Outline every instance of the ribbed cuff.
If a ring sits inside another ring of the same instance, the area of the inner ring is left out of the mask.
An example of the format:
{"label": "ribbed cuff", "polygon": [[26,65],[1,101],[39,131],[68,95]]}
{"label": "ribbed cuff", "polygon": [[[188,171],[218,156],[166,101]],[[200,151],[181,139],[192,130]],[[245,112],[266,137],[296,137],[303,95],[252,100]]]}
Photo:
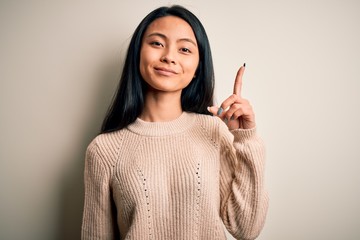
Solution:
{"label": "ribbed cuff", "polygon": [[248,129],[238,129],[230,130],[230,131],[234,136],[234,141],[243,142],[243,141],[251,139],[256,136],[257,132],[257,128],[255,126],[254,128]]}

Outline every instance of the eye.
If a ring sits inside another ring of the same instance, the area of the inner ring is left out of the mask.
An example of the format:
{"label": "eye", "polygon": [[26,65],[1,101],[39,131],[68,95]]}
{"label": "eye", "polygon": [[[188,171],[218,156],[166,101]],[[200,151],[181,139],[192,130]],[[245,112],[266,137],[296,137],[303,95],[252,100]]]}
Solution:
{"label": "eye", "polygon": [[180,51],[186,53],[191,53],[190,49],[186,48],[180,48]]}
{"label": "eye", "polygon": [[157,41],[154,41],[150,43],[150,45],[159,47],[163,47],[163,44]]}

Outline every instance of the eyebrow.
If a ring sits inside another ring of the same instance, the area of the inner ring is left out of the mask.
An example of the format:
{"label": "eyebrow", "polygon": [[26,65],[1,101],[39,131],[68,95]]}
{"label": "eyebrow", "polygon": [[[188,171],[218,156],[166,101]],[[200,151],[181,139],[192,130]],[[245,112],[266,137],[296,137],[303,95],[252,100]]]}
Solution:
{"label": "eyebrow", "polygon": [[[156,32],[152,33],[146,36],[148,38],[153,36],[157,36],[163,38],[163,39],[167,39],[166,35],[165,35],[161,33]],[[180,38],[182,39],[178,39],[177,42],[182,41],[190,42],[191,43],[195,46],[197,47],[197,46],[196,42],[189,38]]]}

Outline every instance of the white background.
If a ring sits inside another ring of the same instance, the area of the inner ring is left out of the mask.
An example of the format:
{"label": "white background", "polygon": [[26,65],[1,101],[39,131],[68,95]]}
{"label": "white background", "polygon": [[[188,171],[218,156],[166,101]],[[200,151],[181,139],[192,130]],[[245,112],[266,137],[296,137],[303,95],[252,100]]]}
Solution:
{"label": "white background", "polygon": [[[218,103],[231,94],[234,77],[239,66],[246,62],[247,66],[244,78],[243,96],[251,100],[257,115],[258,129],[267,146],[266,186],[270,194],[270,207],[265,227],[259,240],[348,239],[360,239],[360,173],[360,93],[360,13],[360,2],[348,0],[279,1],[217,1],[199,0],[175,2],[186,7],[198,16],[206,28],[212,48],[216,75],[216,98]],[[6,1],[0,0],[0,240],[79,239],[83,204],[83,163],[86,146],[98,132],[103,118],[117,85],[129,38],[142,18],[155,7],[176,3],[172,1]]]}

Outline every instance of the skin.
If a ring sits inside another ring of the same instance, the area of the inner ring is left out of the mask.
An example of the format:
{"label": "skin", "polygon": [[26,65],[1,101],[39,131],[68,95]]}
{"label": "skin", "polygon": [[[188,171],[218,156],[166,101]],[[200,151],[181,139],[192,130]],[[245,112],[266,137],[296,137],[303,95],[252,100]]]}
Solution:
{"label": "skin", "polygon": [[209,107],[208,109],[212,114],[221,118],[227,125],[230,130],[237,129],[250,129],[256,127],[255,118],[255,114],[252,107],[250,103],[247,99],[242,98],[241,94],[243,79],[242,80],[245,69],[245,66],[242,66],[238,71],[235,80],[234,85],[233,94],[223,101],[220,107],[223,111],[219,113],[219,108],[215,106]]}
{"label": "skin", "polygon": [[[145,121],[153,122],[170,121],[176,119],[182,114],[181,99],[181,91],[193,80],[199,61],[199,54],[196,39],[193,31],[190,25],[180,18],[172,16],[167,16],[157,19],[151,23],[145,32],[141,47],[140,58],[140,72],[143,78],[149,87],[145,97],[145,102],[144,109],[139,118]],[[230,130],[235,129],[250,129],[255,127],[255,114],[248,100],[242,98],[241,94],[242,82],[245,66],[242,66],[238,71],[235,80],[233,94],[223,101],[220,107],[221,111],[215,106],[210,106],[208,109],[213,115],[219,117],[226,123]]]}
{"label": "skin", "polygon": [[191,81],[194,77],[199,61],[199,55],[197,43],[194,33],[190,25],[180,18],[172,16],[167,16],[158,19],[151,23],[144,34],[140,55],[140,72],[144,80],[149,86],[145,99],[144,110],[140,116],[140,118],[146,121],[167,121],[172,120],[180,116],[182,112],[181,103],[181,92]]}

